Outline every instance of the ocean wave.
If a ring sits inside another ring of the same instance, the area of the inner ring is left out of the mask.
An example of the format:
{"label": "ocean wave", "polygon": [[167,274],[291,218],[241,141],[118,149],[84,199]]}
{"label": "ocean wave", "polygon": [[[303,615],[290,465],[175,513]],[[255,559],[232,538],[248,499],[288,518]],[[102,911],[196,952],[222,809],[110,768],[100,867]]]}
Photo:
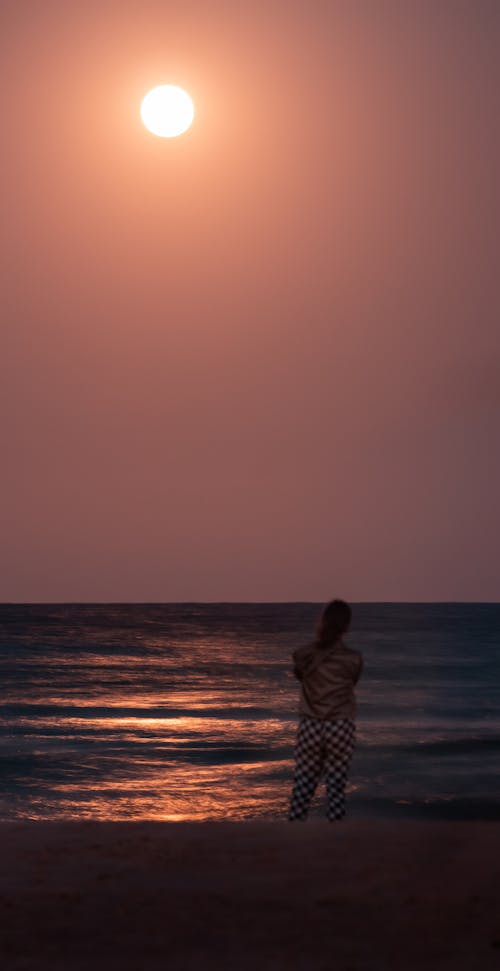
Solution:
{"label": "ocean wave", "polygon": [[405,752],[433,756],[473,755],[479,753],[496,752],[500,751],[500,737],[496,736],[472,737],[467,737],[421,741],[415,743],[390,746],[397,749],[399,754]]}
{"label": "ocean wave", "polygon": [[366,817],[374,818],[448,821],[452,822],[469,821],[483,822],[500,820],[500,799],[452,797],[440,798],[409,799],[389,798],[357,798],[352,796],[349,805],[349,815],[355,818]]}

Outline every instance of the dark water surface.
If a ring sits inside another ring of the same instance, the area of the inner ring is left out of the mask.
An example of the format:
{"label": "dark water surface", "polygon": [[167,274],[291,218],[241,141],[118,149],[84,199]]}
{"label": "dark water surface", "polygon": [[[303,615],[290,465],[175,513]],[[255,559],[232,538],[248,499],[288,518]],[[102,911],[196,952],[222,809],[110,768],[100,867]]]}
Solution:
{"label": "dark water surface", "polygon": [[[2,690],[0,710],[0,820],[72,818],[178,820],[275,817],[285,814],[291,782],[298,689],[290,670],[290,651],[310,639],[321,607],[313,604],[170,604],[66,605],[0,605],[0,673]],[[353,816],[500,819],[500,604],[354,604],[354,622],[348,642],[365,654],[365,672],[359,687],[358,745],[350,776],[348,812]],[[322,788],[316,800],[316,812],[321,811]]]}

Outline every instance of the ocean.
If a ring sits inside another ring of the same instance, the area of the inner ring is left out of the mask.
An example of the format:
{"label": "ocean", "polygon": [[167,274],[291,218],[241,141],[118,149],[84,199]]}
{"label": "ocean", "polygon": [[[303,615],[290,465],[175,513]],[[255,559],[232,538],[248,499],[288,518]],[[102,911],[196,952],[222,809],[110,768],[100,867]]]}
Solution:
{"label": "ocean", "polygon": [[[0,772],[0,819],[192,820],[285,819],[292,782],[298,687],[291,673],[291,651],[311,639],[322,605],[308,603],[260,604],[10,604],[0,605]],[[500,819],[500,604],[373,604],[353,604],[353,624],[346,642],[364,653],[365,669],[358,690],[357,745],[348,785],[348,815],[359,818]],[[322,815],[326,798],[321,784],[310,815]]]}

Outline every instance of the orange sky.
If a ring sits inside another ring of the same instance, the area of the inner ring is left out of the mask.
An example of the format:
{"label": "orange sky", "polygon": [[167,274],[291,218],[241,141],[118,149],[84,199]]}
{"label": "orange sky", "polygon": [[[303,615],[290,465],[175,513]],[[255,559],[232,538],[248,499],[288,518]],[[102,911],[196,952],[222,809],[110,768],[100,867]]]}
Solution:
{"label": "orange sky", "polygon": [[[339,2],[206,0],[68,3],[57,0],[5,0],[0,14],[2,115],[2,475],[0,601],[318,600],[337,595],[353,600],[497,600],[500,483],[498,333],[500,9],[495,2]],[[158,139],[144,131],[138,113],[145,91],[161,82],[183,85],[195,101],[196,122],[180,139]]]}

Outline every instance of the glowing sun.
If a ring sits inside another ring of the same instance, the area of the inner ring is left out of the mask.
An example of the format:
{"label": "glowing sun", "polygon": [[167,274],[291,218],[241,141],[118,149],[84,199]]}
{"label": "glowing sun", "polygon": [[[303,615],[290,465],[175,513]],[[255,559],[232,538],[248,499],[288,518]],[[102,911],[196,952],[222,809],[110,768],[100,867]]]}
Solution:
{"label": "glowing sun", "polygon": [[149,91],[145,96],[142,102],[140,111],[142,120],[146,128],[152,133],[161,137],[173,137],[183,134],[190,126],[194,117],[194,107],[190,96],[181,88],[171,85],[161,85]]}

